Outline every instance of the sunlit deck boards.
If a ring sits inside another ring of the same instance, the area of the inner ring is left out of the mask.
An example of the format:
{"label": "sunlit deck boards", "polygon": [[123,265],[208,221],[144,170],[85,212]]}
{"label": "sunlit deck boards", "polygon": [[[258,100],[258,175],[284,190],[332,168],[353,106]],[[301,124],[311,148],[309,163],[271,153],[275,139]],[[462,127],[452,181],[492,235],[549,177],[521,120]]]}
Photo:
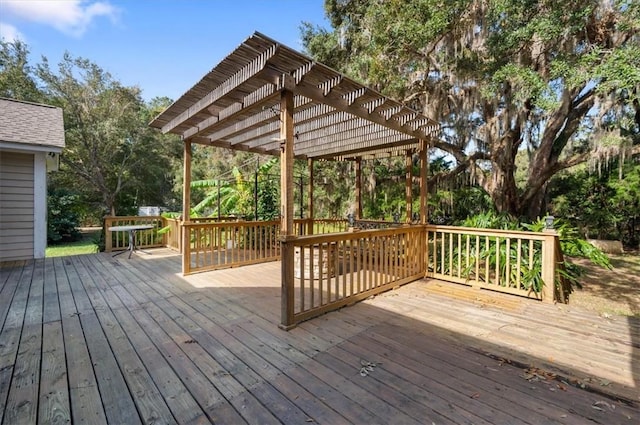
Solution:
{"label": "sunlit deck boards", "polygon": [[[287,333],[277,328],[280,309],[279,262],[180,277],[180,259],[165,250],[154,250],[150,256],[136,255],[130,260],[105,254],[50,259],[0,268],[0,415],[5,424],[62,423],[173,423],[414,423],[530,423],[636,423],[639,409],[553,380],[527,381],[525,371],[467,348],[488,340],[482,347],[502,349],[492,343],[487,328],[497,335],[502,327],[521,326],[532,319],[525,316],[539,308],[555,308],[534,303],[474,306],[473,302],[435,294],[421,281],[365,302],[304,323]],[[615,340],[620,346],[611,352],[611,361],[638,359],[638,334]],[[611,342],[624,324],[603,322],[600,331]],[[585,334],[566,332],[567,346],[575,348]],[[377,364],[363,377],[360,372],[363,361]],[[511,351],[528,349],[511,341],[505,345]],[[607,356],[589,349],[582,354],[589,363],[589,356]],[[461,323],[459,330],[450,327],[456,315]],[[471,324],[482,317],[493,324]],[[541,335],[541,344],[558,337]],[[576,316],[568,316],[557,320],[567,324]],[[568,358],[576,355],[567,349]]]}

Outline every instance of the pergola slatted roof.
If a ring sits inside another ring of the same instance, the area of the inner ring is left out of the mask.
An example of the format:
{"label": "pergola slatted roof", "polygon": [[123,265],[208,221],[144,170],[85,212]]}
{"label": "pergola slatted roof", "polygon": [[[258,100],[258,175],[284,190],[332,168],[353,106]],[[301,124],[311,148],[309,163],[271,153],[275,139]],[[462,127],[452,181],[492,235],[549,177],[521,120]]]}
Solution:
{"label": "pergola slatted roof", "polygon": [[255,33],[152,122],[151,126],[168,133],[178,134],[184,139],[196,143],[280,156],[280,98],[282,91],[287,90],[294,93],[294,155],[298,158],[345,160],[360,157],[390,156],[417,149],[419,141],[436,137],[439,130],[438,123],[306,56],[259,33]]}

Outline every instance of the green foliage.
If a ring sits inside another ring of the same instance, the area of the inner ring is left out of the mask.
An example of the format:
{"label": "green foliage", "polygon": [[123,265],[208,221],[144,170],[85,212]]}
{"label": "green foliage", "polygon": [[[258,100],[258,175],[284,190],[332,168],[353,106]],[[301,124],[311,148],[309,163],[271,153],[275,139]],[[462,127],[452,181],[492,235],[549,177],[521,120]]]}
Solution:
{"label": "green foliage", "polygon": [[278,182],[273,178],[266,178],[259,180],[258,189],[258,206],[257,211],[258,215],[257,220],[264,220],[268,221],[278,219],[279,217],[279,211],[280,201],[278,197]]}
{"label": "green foliage", "polygon": [[640,163],[636,161],[624,164],[621,169],[617,167],[619,161],[613,161],[610,166],[605,168],[601,174],[590,172],[585,168],[562,174],[554,179],[551,190],[552,201],[550,207],[553,214],[566,219],[580,230],[581,234],[591,238],[620,240],[626,246],[632,249],[638,248],[640,241]]}
{"label": "green foliage", "polygon": [[[636,2],[595,0],[562,2],[503,0],[488,2],[457,0],[444,3],[438,0],[345,1],[325,0],[325,8],[333,30],[303,26],[302,38],[307,51],[317,59],[392,96],[440,121],[444,129],[433,145],[454,160],[453,168],[440,179],[454,178],[465,172],[474,176],[477,183],[491,198],[497,210],[518,217],[525,216],[531,219],[543,213],[548,180],[557,172],[589,159],[588,151],[597,148],[592,144],[583,142],[581,150],[575,147],[604,128],[622,127],[622,122],[596,118],[620,115],[621,111],[637,108],[640,82],[640,8]],[[527,147],[528,161],[516,168],[516,155]],[[373,205],[370,212],[380,213]]]}
{"label": "green foliage", "polygon": [[[235,180],[231,181],[217,179],[197,180],[191,182],[191,187],[195,189],[205,189],[204,198],[192,209],[195,213],[207,216],[220,214],[225,216],[232,215],[247,218],[253,217],[255,208],[254,195],[254,182],[248,180],[238,167],[234,166],[231,171]],[[277,187],[273,177],[268,172],[279,162],[278,158],[272,158],[260,165],[256,171],[258,179],[258,216],[262,219],[267,219],[279,216],[279,209],[277,199]],[[217,209],[220,204],[220,210]]]}
{"label": "green foliage", "polygon": [[34,66],[28,64],[28,48],[22,42],[0,43],[0,96],[10,97],[60,106],[64,112],[66,147],[61,156],[61,170],[49,176],[56,187],[65,187],[81,196],[85,207],[81,219],[91,222],[99,222],[104,214],[135,214],[139,205],[176,206],[178,197],[173,191],[173,169],[179,167],[180,142],[175,135],[163,135],[148,127],[148,121],[172,102],[166,98],[153,99],[148,105],[144,102],[137,87],[125,87],[108,73],[90,60],[66,54],[55,71],[51,68],[46,58]]}
{"label": "green foliage", "polygon": [[[565,257],[565,260],[557,270],[555,285],[557,291],[561,294],[569,294],[574,287],[580,287],[580,277],[584,274],[584,269],[570,261],[567,257],[586,258],[597,266],[610,269],[611,265],[607,256],[580,236],[579,232],[566,221],[558,218],[554,222],[554,227],[559,236],[560,246]],[[507,269],[506,264],[516,264],[518,256],[516,244],[510,244],[508,250],[505,241],[496,249],[496,238],[492,237],[487,241],[480,239],[479,258],[475,257],[475,241],[471,241],[472,246],[469,251],[473,258],[468,259],[470,266],[466,268],[464,272],[467,277],[473,272],[477,263],[483,265],[488,261],[490,270],[494,270],[499,264],[500,280],[504,282],[508,273],[510,282],[515,282],[518,277],[515,268]],[[523,231],[542,232],[545,228],[545,219],[538,219],[531,223],[523,223],[516,220],[507,215],[493,212],[487,212],[467,218],[458,224],[467,227]],[[529,245],[523,245],[520,257],[522,262],[520,279],[527,289],[531,289],[536,292],[541,291],[543,286],[542,275],[542,267],[539,242],[534,242],[534,248],[538,254],[534,256],[532,262],[529,256]],[[461,263],[466,264],[468,258],[464,258]],[[452,263],[457,264],[457,257]]]}
{"label": "green foliage", "polygon": [[39,89],[33,75],[33,70],[28,63],[29,51],[27,45],[18,40],[10,43],[8,43],[0,39],[0,97],[10,98],[23,101],[40,102],[44,101],[42,92]]}
{"label": "green foliage", "polygon": [[49,244],[55,244],[69,242],[78,240],[81,236],[77,228],[79,225],[79,196],[64,189],[50,189],[48,196],[47,238]]}

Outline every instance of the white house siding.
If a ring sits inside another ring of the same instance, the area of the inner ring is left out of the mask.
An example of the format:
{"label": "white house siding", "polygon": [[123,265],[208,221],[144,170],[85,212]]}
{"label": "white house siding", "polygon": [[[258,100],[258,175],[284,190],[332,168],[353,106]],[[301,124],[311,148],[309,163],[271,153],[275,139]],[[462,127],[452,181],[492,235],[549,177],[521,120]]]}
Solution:
{"label": "white house siding", "polygon": [[7,152],[0,152],[0,261],[8,261],[34,258],[34,154]]}

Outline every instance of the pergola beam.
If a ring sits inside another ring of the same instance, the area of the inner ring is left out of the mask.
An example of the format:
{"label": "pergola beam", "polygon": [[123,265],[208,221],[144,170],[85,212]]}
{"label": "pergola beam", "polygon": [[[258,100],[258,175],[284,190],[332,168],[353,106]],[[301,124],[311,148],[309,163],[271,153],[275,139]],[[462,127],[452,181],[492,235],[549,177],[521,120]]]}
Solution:
{"label": "pergola beam", "polygon": [[184,131],[183,136],[185,139],[202,135],[206,132],[211,131],[221,126],[225,120],[229,120],[241,114],[245,114],[249,111],[258,109],[264,105],[275,99],[279,96],[279,91],[281,87],[275,84],[270,84],[264,86],[248,95],[244,98],[242,102],[236,102],[225,108],[220,111],[218,116],[213,116],[205,119],[196,125]]}
{"label": "pergola beam", "polygon": [[393,118],[393,114],[386,113],[390,116],[385,118],[385,112],[403,107],[395,104],[388,105],[388,109],[381,109],[370,112],[367,108],[360,106],[355,103],[351,104],[343,98],[334,94],[330,91],[327,93],[321,88],[306,82],[302,79],[296,86],[296,92],[309,98],[315,101],[324,103],[337,109],[351,114],[366,120],[417,138],[426,138],[430,137],[429,132],[423,131],[420,127],[415,129],[406,124],[401,124],[401,122]]}
{"label": "pergola beam", "polygon": [[222,98],[240,87],[244,84],[264,71],[268,60],[276,54],[279,44],[274,44],[269,48],[248,63],[226,80],[218,85],[211,91],[187,109],[175,117],[162,127],[162,132],[166,133],[171,131],[185,122],[192,117],[204,111],[213,105]]}

